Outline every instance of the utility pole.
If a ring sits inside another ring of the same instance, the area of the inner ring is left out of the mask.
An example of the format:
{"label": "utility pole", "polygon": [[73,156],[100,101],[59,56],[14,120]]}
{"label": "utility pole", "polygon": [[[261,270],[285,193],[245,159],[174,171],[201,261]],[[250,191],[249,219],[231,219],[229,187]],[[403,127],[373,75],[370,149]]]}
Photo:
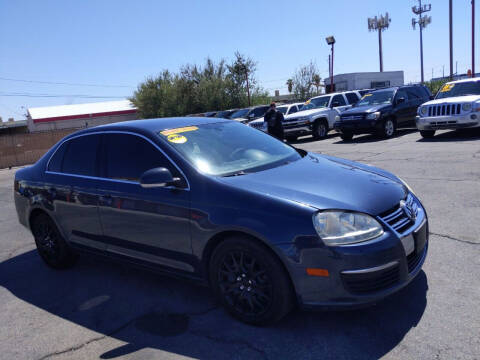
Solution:
{"label": "utility pole", "polygon": [[424,84],[424,75],[423,52],[423,30],[431,21],[431,16],[422,16],[422,14],[431,10],[431,5],[427,4],[422,6],[422,0],[418,0],[419,6],[412,6],[412,12],[420,17],[418,19],[412,18],[412,26],[415,31],[415,25],[418,24],[420,32],[420,51],[421,73],[421,83]]}
{"label": "utility pole", "polygon": [[379,56],[380,72],[383,72],[383,63],[382,40],[382,34],[381,36],[382,31],[383,31],[388,28],[391,21],[391,19],[388,14],[388,11],[385,16],[381,15],[379,17],[375,16],[374,18],[368,18],[368,27],[369,31],[376,31],[378,32],[379,42]]}
{"label": "utility pole", "polygon": [[449,45],[450,51],[449,55],[450,59],[450,80],[453,80],[453,24],[452,15],[453,9],[452,0],[449,0]]}
{"label": "utility pole", "polygon": [[472,78],[476,77],[475,76],[475,0],[471,0],[472,10],[472,70]]}

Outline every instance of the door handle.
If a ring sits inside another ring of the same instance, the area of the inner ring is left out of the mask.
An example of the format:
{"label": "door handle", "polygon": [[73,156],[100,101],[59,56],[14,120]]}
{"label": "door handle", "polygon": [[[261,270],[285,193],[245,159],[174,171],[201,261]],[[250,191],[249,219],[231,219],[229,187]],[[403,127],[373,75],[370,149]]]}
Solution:
{"label": "door handle", "polygon": [[99,197],[100,204],[103,205],[108,206],[112,206],[113,202],[113,197],[110,195],[103,195]]}

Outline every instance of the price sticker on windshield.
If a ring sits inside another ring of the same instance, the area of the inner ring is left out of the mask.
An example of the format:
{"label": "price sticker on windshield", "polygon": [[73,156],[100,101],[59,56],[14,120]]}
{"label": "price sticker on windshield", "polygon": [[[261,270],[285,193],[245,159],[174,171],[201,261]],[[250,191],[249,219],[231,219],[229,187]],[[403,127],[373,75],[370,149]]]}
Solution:
{"label": "price sticker on windshield", "polygon": [[454,84],[446,84],[441,88],[440,92],[448,92],[456,85]]}
{"label": "price sticker on windshield", "polygon": [[194,126],[187,126],[189,127],[185,127],[170,129],[159,132],[163,135],[166,136],[173,134],[176,134],[186,132],[198,130],[198,127]]}
{"label": "price sticker on windshield", "polygon": [[367,97],[372,96],[372,94],[370,93],[366,94],[361,98],[363,99]]}

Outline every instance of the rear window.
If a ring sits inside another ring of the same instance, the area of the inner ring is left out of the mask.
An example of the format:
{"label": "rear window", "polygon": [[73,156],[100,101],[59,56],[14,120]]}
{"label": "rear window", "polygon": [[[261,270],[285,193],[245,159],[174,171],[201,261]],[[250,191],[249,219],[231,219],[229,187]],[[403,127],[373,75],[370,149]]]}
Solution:
{"label": "rear window", "polygon": [[[100,135],[85,135],[68,141],[63,145],[66,145],[61,163],[60,169],[62,173],[89,176],[96,176],[96,164],[98,148],[100,143]],[[57,170],[60,159],[55,158],[52,166],[56,166]]]}

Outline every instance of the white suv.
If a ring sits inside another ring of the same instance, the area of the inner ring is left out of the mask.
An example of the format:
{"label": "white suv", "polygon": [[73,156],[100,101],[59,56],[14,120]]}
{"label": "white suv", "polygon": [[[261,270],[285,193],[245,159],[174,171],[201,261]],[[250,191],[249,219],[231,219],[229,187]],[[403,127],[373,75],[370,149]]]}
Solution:
{"label": "white suv", "polygon": [[[281,112],[284,116],[293,114],[299,111],[300,109],[303,105],[303,103],[295,103],[293,104],[277,105],[276,109]],[[268,131],[267,124],[265,123],[263,118],[259,118],[259,119],[251,121],[248,125],[262,131],[266,132]]]}
{"label": "white suv", "polygon": [[430,138],[434,136],[436,130],[445,129],[455,129],[480,127],[480,78],[471,78],[447,83],[439,90],[434,100],[426,102],[418,108],[418,114],[416,118],[416,124],[422,137],[426,138]]}
{"label": "white suv", "polygon": [[332,129],[338,115],[342,112],[349,108],[361,98],[359,91],[348,91],[326,94],[312,98],[305,103],[300,111],[294,114],[285,116],[284,123],[283,122],[285,137],[290,141],[294,141],[299,136],[311,134],[314,139],[321,139],[326,137],[328,131]]}

